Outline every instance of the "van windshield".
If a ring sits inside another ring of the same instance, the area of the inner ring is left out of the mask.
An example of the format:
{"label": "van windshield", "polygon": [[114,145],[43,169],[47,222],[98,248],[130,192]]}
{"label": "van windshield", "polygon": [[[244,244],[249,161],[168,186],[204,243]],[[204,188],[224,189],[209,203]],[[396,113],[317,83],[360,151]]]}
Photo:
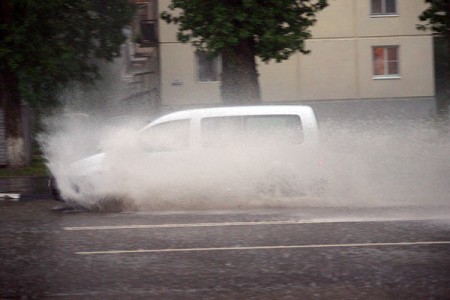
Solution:
{"label": "van windshield", "polygon": [[201,128],[202,144],[204,148],[234,146],[259,146],[271,144],[301,144],[303,141],[303,132],[301,120],[298,115],[258,115],[254,116],[209,117],[201,119]]}

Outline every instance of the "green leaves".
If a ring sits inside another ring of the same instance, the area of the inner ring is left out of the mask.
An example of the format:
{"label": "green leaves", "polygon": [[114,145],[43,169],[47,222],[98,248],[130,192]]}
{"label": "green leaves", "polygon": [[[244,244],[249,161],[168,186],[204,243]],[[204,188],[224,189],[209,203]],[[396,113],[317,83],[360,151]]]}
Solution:
{"label": "green leaves", "polygon": [[417,25],[418,30],[425,30],[429,29],[435,32],[449,34],[450,30],[450,0],[425,0],[425,2],[430,4],[429,8],[428,8],[419,16],[419,20],[427,23]]}
{"label": "green leaves", "polygon": [[179,25],[178,39],[182,42],[191,42],[200,49],[206,50],[212,53],[219,53],[226,47],[239,45],[240,41],[250,39],[254,41],[256,54],[264,61],[274,60],[279,61],[286,59],[292,54],[297,51],[304,53],[308,52],[305,48],[304,40],[311,36],[308,28],[316,22],[315,14],[327,6],[327,0],[270,0],[266,1],[252,0],[227,0],[223,1],[207,0],[173,0],[169,7],[171,11],[177,10],[177,14],[173,14],[169,11],[164,11],[160,17],[167,22]]}
{"label": "green leaves", "polygon": [[21,81],[22,94],[33,94],[25,89],[31,89],[36,93],[40,93],[39,88],[48,91],[74,80],[81,81],[90,81],[97,76],[97,70],[93,60],[98,59],[110,60],[120,55],[120,46],[125,39],[121,29],[129,24],[135,8],[126,0],[21,0],[3,0],[8,8],[8,18],[2,17],[0,24],[0,71],[3,66],[8,66],[16,73]]}

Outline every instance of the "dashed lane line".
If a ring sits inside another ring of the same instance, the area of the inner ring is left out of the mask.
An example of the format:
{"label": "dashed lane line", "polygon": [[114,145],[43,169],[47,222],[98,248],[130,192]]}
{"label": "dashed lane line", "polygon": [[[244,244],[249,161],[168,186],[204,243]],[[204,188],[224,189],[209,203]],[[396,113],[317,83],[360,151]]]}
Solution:
{"label": "dashed lane line", "polygon": [[409,246],[432,245],[450,245],[450,241],[418,241],[414,242],[397,242],[375,243],[326,244],[298,245],[291,245],[285,246],[281,245],[277,246],[262,246],[240,247],[226,247],[204,248],[189,248],[167,249],[147,249],[125,250],[116,250],[94,251],[85,251],[75,252],[75,254],[82,255],[87,255],[128,254],[151,253],[163,253],[186,252],[218,251],[232,251],[255,250],[267,250],[300,249],[323,248],[337,248],[360,247],[374,247],[397,246]]}

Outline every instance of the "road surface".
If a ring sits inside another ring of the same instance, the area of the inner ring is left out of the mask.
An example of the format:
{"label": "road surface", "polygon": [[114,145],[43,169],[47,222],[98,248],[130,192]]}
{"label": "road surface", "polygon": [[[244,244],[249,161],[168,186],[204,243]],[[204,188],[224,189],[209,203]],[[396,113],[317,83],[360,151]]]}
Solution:
{"label": "road surface", "polygon": [[0,200],[0,299],[450,299],[450,207],[344,208],[308,208],[165,212],[81,213],[64,213],[50,210],[56,203],[46,200],[20,202]]}

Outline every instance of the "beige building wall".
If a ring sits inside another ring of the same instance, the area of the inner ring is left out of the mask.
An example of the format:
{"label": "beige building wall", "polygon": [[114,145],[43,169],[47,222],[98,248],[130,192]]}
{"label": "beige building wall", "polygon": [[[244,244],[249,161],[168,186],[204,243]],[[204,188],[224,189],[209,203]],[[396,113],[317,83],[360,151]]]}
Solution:
{"label": "beige building wall", "polygon": [[372,46],[387,45],[399,45],[400,69],[398,78],[377,79],[372,76],[373,65],[369,63],[360,63],[358,68],[359,80],[359,98],[381,98],[404,97],[421,97],[434,96],[434,75],[432,38],[429,36],[405,36],[401,37],[366,38],[358,40],[358,61],[363,62],[372,62]]}
{"label": "beige building wall", "polygon": [[[160,43],[164,44],[167,43],[179,43],[177,40],[176,36],[177,30],[177,26],[176,26],[172,24],[168,24],[164,21],[160,19],[159,22],[159,35]],[[163,11],[167,11],[168,7],[171,2],[171,0],[159,0],[158,3],[159,16]]]}
{"label": "beige building wall", "polygon": [[[260,64],[260,82],[262,89],[262,97],[265,102],[305,101],[331,99],[353,99],[357,97],[357,61],[355,60],[356,50],[354,44],[354,40],[345,39],[323,40],[316,39],[307,41],[307,46],[311,51],[309,55],[297,54],[287,61],[283,62],[284,69],[290,69],[291,73],[286,73],[274,63],[267,65]],[[284,86],[290,86],[289,90],[283,88],[283,80],[288,82]]]}
{"label": "beige building wall", "polygon": [[393,36],[405,36],[428,35],[428,33],[422,32],[417,30],[415,25],[419,22],[418,17],[427,7],[425,1],[419,0],[397,0],[397,15],[389,16],[381,16],[379,17],[370,15],[370,1],[366,0],[353,0],[356,13],[355,12],[356,35],[358,37],[370,37]]}
{"label": "beige building wall", "polygon": [[[330,6],[318,14],[318,23],[312,28],[313,38],[307,41],[307,48],[311,50],[310,55],[295,54],[288,60],[281,63],[272,62],[268,64],[259,61],[258,67],[260,84],[263,102],[290,102],[324,100],[397,98],[420,97],[434,97],[434,78],[432,38],[430,34],[416,30],[415,26],[418,22],[418,16],[426,7],[423,0],[397,0],[397,15],[375,17],[370,15],[370,0],[335,0],[329,2]],[[180,44],[176,38],[176,26],[160,22],[161,93],[162,105],[220,104],[220,82],[200,83],[196,82],[196,69],[194,50],[191,46]],[[400,73],[398,77],[381,79],[373,77],[372,47],[395,45],[399,47]],[[159,6],[162,12],[171,0],[161,0]]]}
{"label": "beige building wall", "polygon": [[[177,27],[164,21],[160,20],[159,30],[160,48],[160,56],[161,104],[168,106],[191,105],[212,105],[221,103],[220,88],[220,82],[197,82],[196,77],[196,69],[195,48],[188,44],[179,43],[176,37]],[[159,12],[166,10],[171,1],[169,0],[159,0]]]}
{"label": "beige building wall", "polygon": [[369,0],[333,0],[329,2],[329,6],[327,7],[318,14],[318,22],[311,28],[312,30],[313,38],[328,38],[332,37],[334,38],[353,37],[355,34],[355,24],[356,4],[359,2],[364,2]]}
{"label": "beige building wall", "polygon": [[160,48],[161,80],[161,101],[163,105],[177,105],[216,104],[221,103],[220,90],[220,81],[214,82],[200,83],[196,81],[196,69],[194,48],[188,44],[170,43],[161,43]]}

